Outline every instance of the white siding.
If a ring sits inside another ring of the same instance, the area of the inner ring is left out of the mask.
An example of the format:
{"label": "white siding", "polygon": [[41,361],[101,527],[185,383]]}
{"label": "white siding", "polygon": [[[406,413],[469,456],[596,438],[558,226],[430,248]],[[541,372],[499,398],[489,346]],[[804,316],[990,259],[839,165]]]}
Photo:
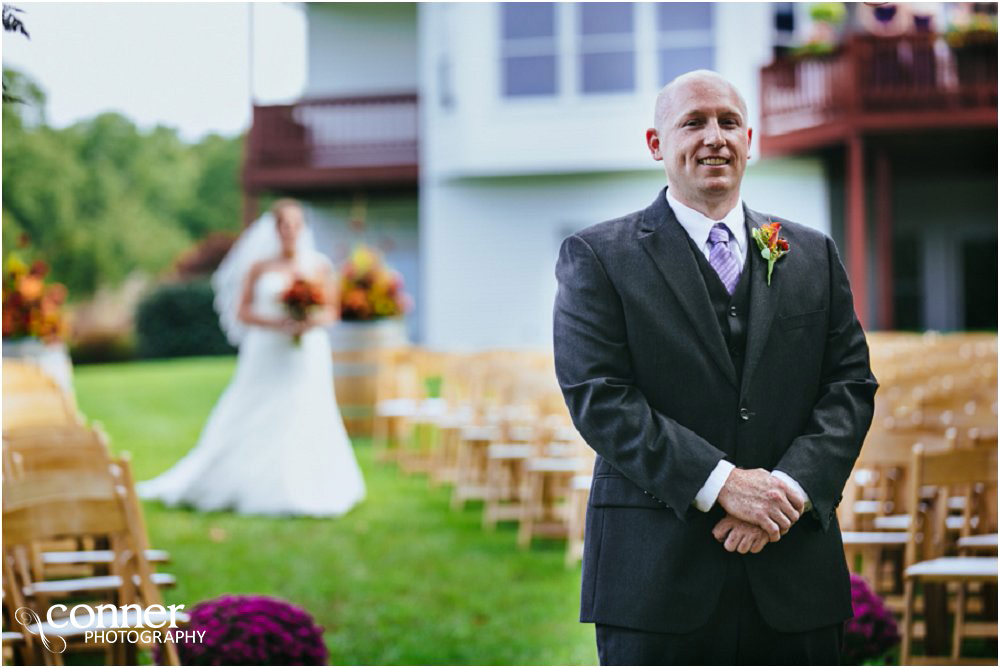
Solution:
{"label": "white siding", "polygon": [[417,9],[413,3],[307,3],[308,19],[308,71],[305,95],[309,97],[404,92],[417,90]]}

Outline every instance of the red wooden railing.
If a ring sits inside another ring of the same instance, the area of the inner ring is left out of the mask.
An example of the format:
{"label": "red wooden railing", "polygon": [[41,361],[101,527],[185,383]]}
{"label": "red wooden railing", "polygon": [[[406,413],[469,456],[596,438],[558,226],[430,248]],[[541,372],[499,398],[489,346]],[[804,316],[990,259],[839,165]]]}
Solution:
{"label": "red wooden railing", "polygon": [[976,118],[989,119],[990,112],[995,126],[997,98],[997,42],[995,34],[977,35],[963,48],[952,48],[941,35],[916,34],[897,37],[853,36],[835,54],[779,60],[761,70],[761,124],[763,137],[778,137],[809,128],[818,128],[839,122],[873,128],[898,120],[900,112],[906,114],[903,125],[916,126],[922,124],[921,114],[930,114],[934,120],[953,118],[953,124],[964,124],[970,117],[968,113],[961,117],[954,112],[975,112]]}
{"label": "red wooden railing", "polygon": [[290,105],[254,106],[253,121],[248,140],[244,177],[248,186],[255,189],[272,187],[321,186],[329,180],[330,184],[392,182],[415,180],[418,161],[418,134],[417,97],[414,93],[373,96],[305,99]]}

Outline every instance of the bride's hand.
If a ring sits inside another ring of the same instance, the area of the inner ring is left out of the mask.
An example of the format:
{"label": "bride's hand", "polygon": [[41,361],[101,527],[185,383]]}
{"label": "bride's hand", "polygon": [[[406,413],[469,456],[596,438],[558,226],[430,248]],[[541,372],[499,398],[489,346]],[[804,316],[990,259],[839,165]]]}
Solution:
{"label": "bride's hand", "polygon": [[277,326],[278,331],[279,331],[290,336],[299,335],[302,333],[302,322],[291,318],[284,318]]}

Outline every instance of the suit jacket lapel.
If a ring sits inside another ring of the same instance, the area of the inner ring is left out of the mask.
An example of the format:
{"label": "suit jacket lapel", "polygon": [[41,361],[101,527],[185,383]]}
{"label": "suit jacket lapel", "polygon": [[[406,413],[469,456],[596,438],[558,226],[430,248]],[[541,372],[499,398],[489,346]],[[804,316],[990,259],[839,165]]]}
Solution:
{"label": "suit jacket lapel", "polygon": [[737,386],[736,371],[711,304],[707,288],[689,246],[687,234],[680,225],[666,201],[664,188],[653,204],[644,211],[640,224],[639,241],[680,303],[692,325],[698,334],[697,338],[706,348],[708,354],[733,386]]}
{"label": "suit jacket lapel", "polygon": [[762,215],[750,209],[744,205],[747,233],[749,261],[756,263],[751,274],[749,318],[744,366],[740,394],[745,396],[752,375],[765,351],[765,345],[780,302],[781,291],[787,277],[782,275],[781,267],[782,261],[777,262],[773,271],[771,285],[767,285],[767,261],[761,256],[755,241],[750,234],[750,230],[768,222]]}

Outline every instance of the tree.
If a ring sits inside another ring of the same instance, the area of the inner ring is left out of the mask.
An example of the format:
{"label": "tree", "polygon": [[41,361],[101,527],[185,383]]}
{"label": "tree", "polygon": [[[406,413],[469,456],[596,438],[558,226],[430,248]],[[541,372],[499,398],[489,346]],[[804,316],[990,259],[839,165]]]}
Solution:
{"label": "tree", "polygon": [[[20,33],[30,40],[30,36],[23,22],[18,16],[23,10],[8,4],[2,4],[2,18],[3,28],[5,32],[9,32]],[[2,101],[6,103],[22,102],[15,94],[10,93],[5,73],[3,77],[2,88]]]}
{"label": "tree", "polygon": [[[117,285],[134,270],[156,275],[168,271],[181,253],[214,230],[240,230],[240,189],[238,176],[243,137],[226,138],[213,135],[192,146],[183,142],[174,129],[161,126],[145,132],[119,113],[104,113],[62,129],[25,121],[22,105],[3,105],[3,247],[15,248],[27,237],[33,252],[50,263],[53,279],[67,284],[72,299],[84,298],[101,285]],[[15,72],[5,72],[24,94],[44,109],[44,95],[31,80]]]}

